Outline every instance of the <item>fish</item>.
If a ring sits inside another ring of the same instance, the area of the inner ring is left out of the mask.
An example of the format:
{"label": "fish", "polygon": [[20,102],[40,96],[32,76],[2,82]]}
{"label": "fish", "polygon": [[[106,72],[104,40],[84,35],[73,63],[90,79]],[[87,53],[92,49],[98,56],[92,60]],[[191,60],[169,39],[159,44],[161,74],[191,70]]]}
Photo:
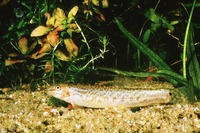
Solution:
{"label": "fish", "polygon": [[139,107],[152,105],[157,104],[163,104],[168,103],[171,99],[171,94],[169,90],[167,89],[159,89],[155,90],[145,89],[129,89],[118,87],[111,86],[89,85],[79,85],[59,84],[55,84],[47,88],[47,94],[54,97],[64,101],[68,103],[72,104],[73,108],[85,107],[94,108],[102,108],[117,107],[121,108],[132,107]]}

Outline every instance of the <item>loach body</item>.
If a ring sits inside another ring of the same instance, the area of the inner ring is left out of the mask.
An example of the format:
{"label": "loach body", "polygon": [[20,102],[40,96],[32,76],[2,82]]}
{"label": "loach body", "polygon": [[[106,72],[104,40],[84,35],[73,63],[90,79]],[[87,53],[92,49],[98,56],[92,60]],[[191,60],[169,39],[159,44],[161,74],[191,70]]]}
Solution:
{"label": "loach body", "polygon": [[74,86],[66,84],[56,84],[58,85],[53,85],[48,88],[47,91],[48,94],[62,100],[66,102],[71,103],[74,108],[81,107],[99,108],[114,107],[118,107],[122,108],[127,107],[135,107],[146,106],[159,103],[168,103],[171,99],[171,95],[169,90],[167,89],[152,90],[146,89],[127,89],[116,87],[101,86],[93,85],[95,86],[81,85],[76,85]]}

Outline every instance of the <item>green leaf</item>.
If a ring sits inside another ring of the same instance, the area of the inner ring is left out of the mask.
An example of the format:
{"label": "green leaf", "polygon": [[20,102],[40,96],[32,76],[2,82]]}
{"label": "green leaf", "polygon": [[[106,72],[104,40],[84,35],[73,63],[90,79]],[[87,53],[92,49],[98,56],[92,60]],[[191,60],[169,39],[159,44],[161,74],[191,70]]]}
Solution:
{"label": "green leaf", "polygon": [[43,14],[48,11],[48,7],[47,6],[39,12],[41,13],[39,14]]}
{"label": "green leaf", "polygon": [[151,23],[151,29],[152,31],[156,31],[158,28],[162,26],[162,24],[160,23]]}
{"label": "green leaf", "polygon": [[10,31],[15,27],[12,26],[11,25],[8,29],[8,31]]}
{"label": "green leaf", "polygon": [[156,15],[156,14],[153,8],[150,8],[144,15],[148,18],[153,22],[155,23],[159,23],[160,19],[160,17]]}
{"label": "green leaf", "polygon": [[67,32],[69,35],[71,39],[72,37],[72,33],[71,29],[68,29]]}
{"label": "green leaf", "polygon": [[23,2],[21,4],[27,8],[30,12],[32,12],[31,7],[27,5]]}
{"label": "green leaf", "polygon": [[167,28],[171,30],[172,31],[174,31],[174,27],[168,23],[163,23],[162,27],[163,26],[165,28]]}
{"label": "green leaf", "polygon": [[33,13],[31,12],[27,14],[26,17],[27,18],[31,17],[32,19]]}
{"label": "green leaf", "polygon": [[[184,77],[186,77],[186,63],[188,64],[189,76],[189,80],[193,79],[192,80],[194,87],[192,88],[196,88],[200,90],[200,71],[199,64],[196,53],[194,43],[194,33],[193,28],[191,24],[191,21],[195,5],[196,1],[197,0],[194,0],[193,4],[188,21],[188,22],[185,34],[184,43],[183,60],[183,69]],[[186,56],[187,58],[187,63],[186,60]]]}
{"label": "green leaf", "polygon": [[9,38],[9,35],[11,34],[6,34],[1,38],[4,39]]}
{"label": "green leaf", "polygon": [[167,70],[159,70],[155,73],[159,74],[163,75],[161,76],[166,78],[169,79],[173,79],[182,84],[186,86],[188,85],[188,83],[187,78],[186,80],[183,76],[171,71]]}
{"label": "green leaf", "polygon": [[200,75],[199,64],[196,53],[194,43],[194,38],[192,26],[190,26],[188,36],[187,43],[186,47],[187,45],[187,53],[186,51],[187,55],[187,60],[189,72],[189,76],[191,76],[188,78],[192,78],[194,86],[199,89],[200,89]]}
{"label": "green leaf", "polygon": [[104,70],[116,73],[116,74],[125,75],[123,76],[139,77],[163,77],[167,79],[173,79],[177,81],[179,83],[175,86],[181,85],[185,85],[186,86],[188,85],[188,81],[182,76],[174,72],[167,70],[160,70],[155,73],[145,72],[135,72],[123,71],[116,69],[103,67],[100,67],[96,69]]}
{"label": "green leaf", "polygon": [[62,31],[61,33],[61,37],[62,37],[66,36],[67,32],[66,31]]}
{"label": "green leaf", "polygon": [[176,20],[178,21],[172,21],[171,20],[170,25],[175,25],[179,23],[181,21]]}
{"label": "green leaf", "polygon": [[150,29],[147,29],[144,34],[143,37],[143,42],[146,43],[147,43],[150,37],[151,31]]}
{"label": "green leaf", "polygon": [[20,22],[17,27],[17,29],[19,29],[26,24],[24,22],[25,18],[23,18]]}
{"label": "green leaf", "polygon": [[26,54],[29,54],[36,46],[38,42],[36,41],[32,43]]}

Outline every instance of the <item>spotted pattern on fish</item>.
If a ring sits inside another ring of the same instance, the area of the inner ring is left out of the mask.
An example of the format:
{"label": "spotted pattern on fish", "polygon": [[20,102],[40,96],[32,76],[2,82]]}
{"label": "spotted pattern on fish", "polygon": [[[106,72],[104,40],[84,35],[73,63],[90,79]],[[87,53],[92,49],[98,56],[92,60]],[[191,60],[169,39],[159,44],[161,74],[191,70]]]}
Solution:
{"label": "spotted pattern on fish", "polygon": [[152,90],[140,89],[127,89],[116,87],[112,87],[93,85],[95,86],[83,85],[76,85],[76,86],[65,84],[57,84],[51,86],[47,89],[47,93],[50,95],[69,103],[71,103],[73,107],[82,107],[99,108],[114,107],[118,107],[122,108],[127,107],[135,107],[146,106],[154,104],[163,103],[168,103],[171,99],[171,95],[169,90],[167,89]]}

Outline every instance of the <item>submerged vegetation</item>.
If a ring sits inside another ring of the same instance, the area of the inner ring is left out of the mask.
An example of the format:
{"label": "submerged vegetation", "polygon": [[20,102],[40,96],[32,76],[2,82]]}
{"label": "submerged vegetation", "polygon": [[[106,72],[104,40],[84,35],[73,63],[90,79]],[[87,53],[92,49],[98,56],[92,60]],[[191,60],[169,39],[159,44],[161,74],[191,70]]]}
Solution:
{"label": "submerged vegetation", "polygon": [[[20,85],[24,83],[32,83],[34,88],[36,84],[41,83],[69,82],[76,83],[95,83],[99,77],[100,70],[105,70],[128,76],[143,77],[164,77],[175,86],[187,86],[190,91],[192,99],[199,98],[200,94],[199,47],[198,39],[193,36],[198,35],[200,24],[198,21],[199,13],[194,9],[200,9],[196,0],[181,2],[175,0],[175,2],[146,0],[139,1],[133,0],[127,2],[123,1],[94,0],[70,1],[54,1],[47,0],[41,1],[37,0],[33,1],[24,0],[18,1],[12,1],[3,0],[0,7],[2,11],[13,10],[0,17],[1,34],[0,57],[1,61],[0,74],[0,86],[11,85]],[[155,71],[150,69],[155,67]]]}
{"label": "submerged vegetation", "polygon": [[[19,84],[32,82],[33,84],[49,82],[65,81],[70,80],[70,82],[86,82],[85,77],[92,75],[95,67],[95,61],[103,58],[105,53],[108,52],[107,47],[109,43],[107,37],[103,34],[98,32],[90,26],[93,20],[93,13],[99,15],[99,20],[105,21],[103,15],[95,6],[97,3],[89,1],[83,1],[83,3],[73,3],[67,7],[61,6],[62,3],[67,4],[67,3],[55,1],[35,1],[31,2],[26,0],[16,2],[12,1],[8,3],[2,3],[2,9],[10,6],[14,7],[12,17],[14,18],[7,18],[9,23],[0,22],[9,30],[6,32],[2,33],[1,55],[3,60],[1,62],[1,70],[0,75],[2,80],[0,85],[4,85],[12,83]],[[104,3],[102,6],[106,8],[108,3]],[[94,48],[98,46],[98,51]]]}

